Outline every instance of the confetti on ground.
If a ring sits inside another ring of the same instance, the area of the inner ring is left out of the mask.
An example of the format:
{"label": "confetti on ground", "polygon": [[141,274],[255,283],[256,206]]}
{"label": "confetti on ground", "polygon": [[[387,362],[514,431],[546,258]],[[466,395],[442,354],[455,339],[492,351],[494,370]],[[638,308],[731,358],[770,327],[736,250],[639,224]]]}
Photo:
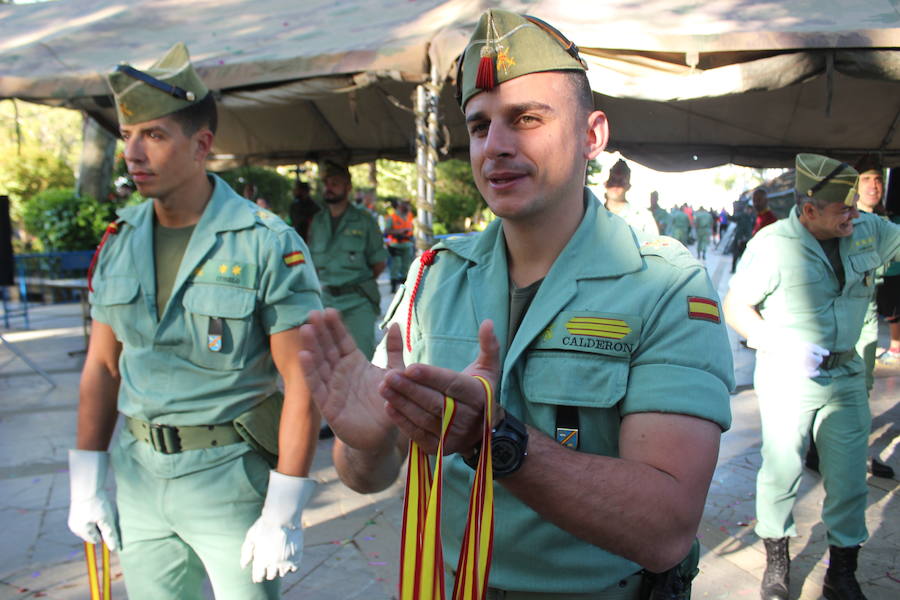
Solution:
{"label": "confetti on ground", "polygon": [[738,526],[744,527],[749,526],[749,522],[739,521],[735,524]]}
{"label": "confetti on ground", "polygon": [[370,561],[368,564],[371,566],[383,566],[387,564],[386,562],[382,561]]}
{"label": "confetti on ground", "polygon": [[364,536],[364,540],[370,541],[375,539],[375,537],[373,536],[366,536],[365,538]]}
{"label": "confetti on ground", "polygon": [[894,576],[889,572],[886,572],[886,576],[890,579],[898,583],[900,583],[900,579],[899,579]]}
{"label": "confetti on ground", "polygon": [[720,531],[727,533],[728,533],[728,531],[726,527],[724,526],[720,526]]}
{"label": "confetti on ground", "polygon": [[32,572],[31,577],[36,578],[40,576],[41,575],[40,571],[34,571],[36,572]]}

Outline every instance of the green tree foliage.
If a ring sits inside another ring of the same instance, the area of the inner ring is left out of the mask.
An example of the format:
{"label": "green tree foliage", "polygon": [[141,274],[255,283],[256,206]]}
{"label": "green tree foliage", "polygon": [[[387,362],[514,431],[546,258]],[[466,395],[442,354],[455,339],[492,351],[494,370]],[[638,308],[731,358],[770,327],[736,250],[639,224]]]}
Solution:
{"label": "green tree foliage", "polygon": [[437,165],[437,172],[435,194],[434,223],[435,233],[453,233],[464,232],[468,230],[479,221],[486,204],[477,188],[468,162],[454,159],[442,162]]}
{"label": "green tree foliage", "polygon": [[74,170],[80,157],[83,119],[80,113],[71,110],[49,107],[13,100],[0,101],[0,193],[9,195],[12,202],[12,215],[14,222],[19,222],[24,203],[42,191],[56,187],[70,187],[74,185]]}
{"label": "green tree foliage", "polygon": [[249,183],[257,187],[256,197],[265,199],[269,204],[271,210],[284,218],[288,215],[290,205],[292,201],[292,191],[293,183],[292,179],[279,174],[275,169],[257,166],[246,166],[218,173],[238,194],[243,194],[245,185]]}
{"label": "green tree foliage", "polygon": [[90,197],[77,197],[73,188],[65,189],[50,189],[40,192],[25,203],[22,212],[22,222],[27,232],[39,241],[39,246],[33,249],[39,251],[56,251],[89,250],[97,246],[108,223],[114,218],[115,204],[107,202],[102,203]]}
{"label": "green tree foliage", "polygon": [[[417,182],[416,167],[414,163],[381,159],[376,162],[377,186],[377,196],[382,199],[393,197],[414,201],[417,193]],[[357,181],[356,173],[351,170],[354,175],[354,183]],[[363,181],[368,185],[367,179]],[[367,175],[367,171],[361,173]]]}
{"label": "green tree foliage", "polygon": [[12,201],[12,218],[18,221],[28,202],[40,193],[52,188],[72,187],[74,183],[74,175],[70,166],[58,156],[37,147],[28,146],[19,155],[14,148],[0,148],[0,186]]}

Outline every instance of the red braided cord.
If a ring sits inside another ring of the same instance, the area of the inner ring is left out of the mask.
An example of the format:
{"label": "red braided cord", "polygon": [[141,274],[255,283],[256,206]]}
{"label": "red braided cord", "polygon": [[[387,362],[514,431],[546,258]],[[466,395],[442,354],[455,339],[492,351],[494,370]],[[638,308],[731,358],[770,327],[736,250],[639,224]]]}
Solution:
{"label": "red braided cord", "polygon": [[92,277],[95,266],[101,251],[109,236],[118,232],[118,221],[114,221],[108,225],[100,242],[92,257],[92,259],[87,272],[87,280],[89,291],[93,293],[92,282]]}
{"label": "red braided cord", "polygon": [[425,267],[432,264],[437,253],[437,250],[426,250],[421,256],[419,268],[414,286],[410,298],[406,328],[406,349],[411,352],[411,324],[415,300],[424,271]]}

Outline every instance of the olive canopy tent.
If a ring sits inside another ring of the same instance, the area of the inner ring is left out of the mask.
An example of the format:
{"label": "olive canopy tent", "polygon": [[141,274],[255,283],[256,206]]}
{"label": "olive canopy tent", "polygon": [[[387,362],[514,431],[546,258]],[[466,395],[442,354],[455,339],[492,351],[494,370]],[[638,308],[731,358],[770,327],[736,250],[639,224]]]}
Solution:
{"label": "olive canopy tent", "polygon": [[468,137],[452,89],[456,60],[481,10],[496,6],[540,16],[566,34],[581,48],[598,106],[609,114],[612,136],[610,148],[652,168],[675,171],[732,163],[750,166],[788,166],[798,151],[816,151],[853,161],[861,152],[879,152],[888,166],[900,166],[900,6],[896,0],[641,0],[568,1],[408,0],[119,0],[62,0],[44,3],[0,6],[0,96],[84,110],[109,130],[117,129],[110,94],[103,75],[121,61],[145,68],[177,40],[186,42],[199,72],[220,102],[220,128],[214,151],[218,165],[290,162],[328,157],[355,163],[378,158],[412,159],[415,149],[414,93],[422,83],[437,91],[439,145],[450,155],[465,155]]}

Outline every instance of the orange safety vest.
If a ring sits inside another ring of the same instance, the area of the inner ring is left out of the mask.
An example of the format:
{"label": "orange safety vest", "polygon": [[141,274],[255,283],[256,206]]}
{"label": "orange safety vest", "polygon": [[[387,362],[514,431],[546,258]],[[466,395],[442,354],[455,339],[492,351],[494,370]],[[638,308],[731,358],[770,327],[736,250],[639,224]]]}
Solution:
{"label": "orange safety vest", "polygon": [[[405,218],[393,211],[390,216],[391,220],[391,225],[390,229],[395,230],[404,229],[408,229],[412,232],[414,224],[414,220],[412,212],[409,212]],[[389,243],[402,243],[410,241],[412,238],[411,234],[407,236],[389,235],[387,236]]]}

